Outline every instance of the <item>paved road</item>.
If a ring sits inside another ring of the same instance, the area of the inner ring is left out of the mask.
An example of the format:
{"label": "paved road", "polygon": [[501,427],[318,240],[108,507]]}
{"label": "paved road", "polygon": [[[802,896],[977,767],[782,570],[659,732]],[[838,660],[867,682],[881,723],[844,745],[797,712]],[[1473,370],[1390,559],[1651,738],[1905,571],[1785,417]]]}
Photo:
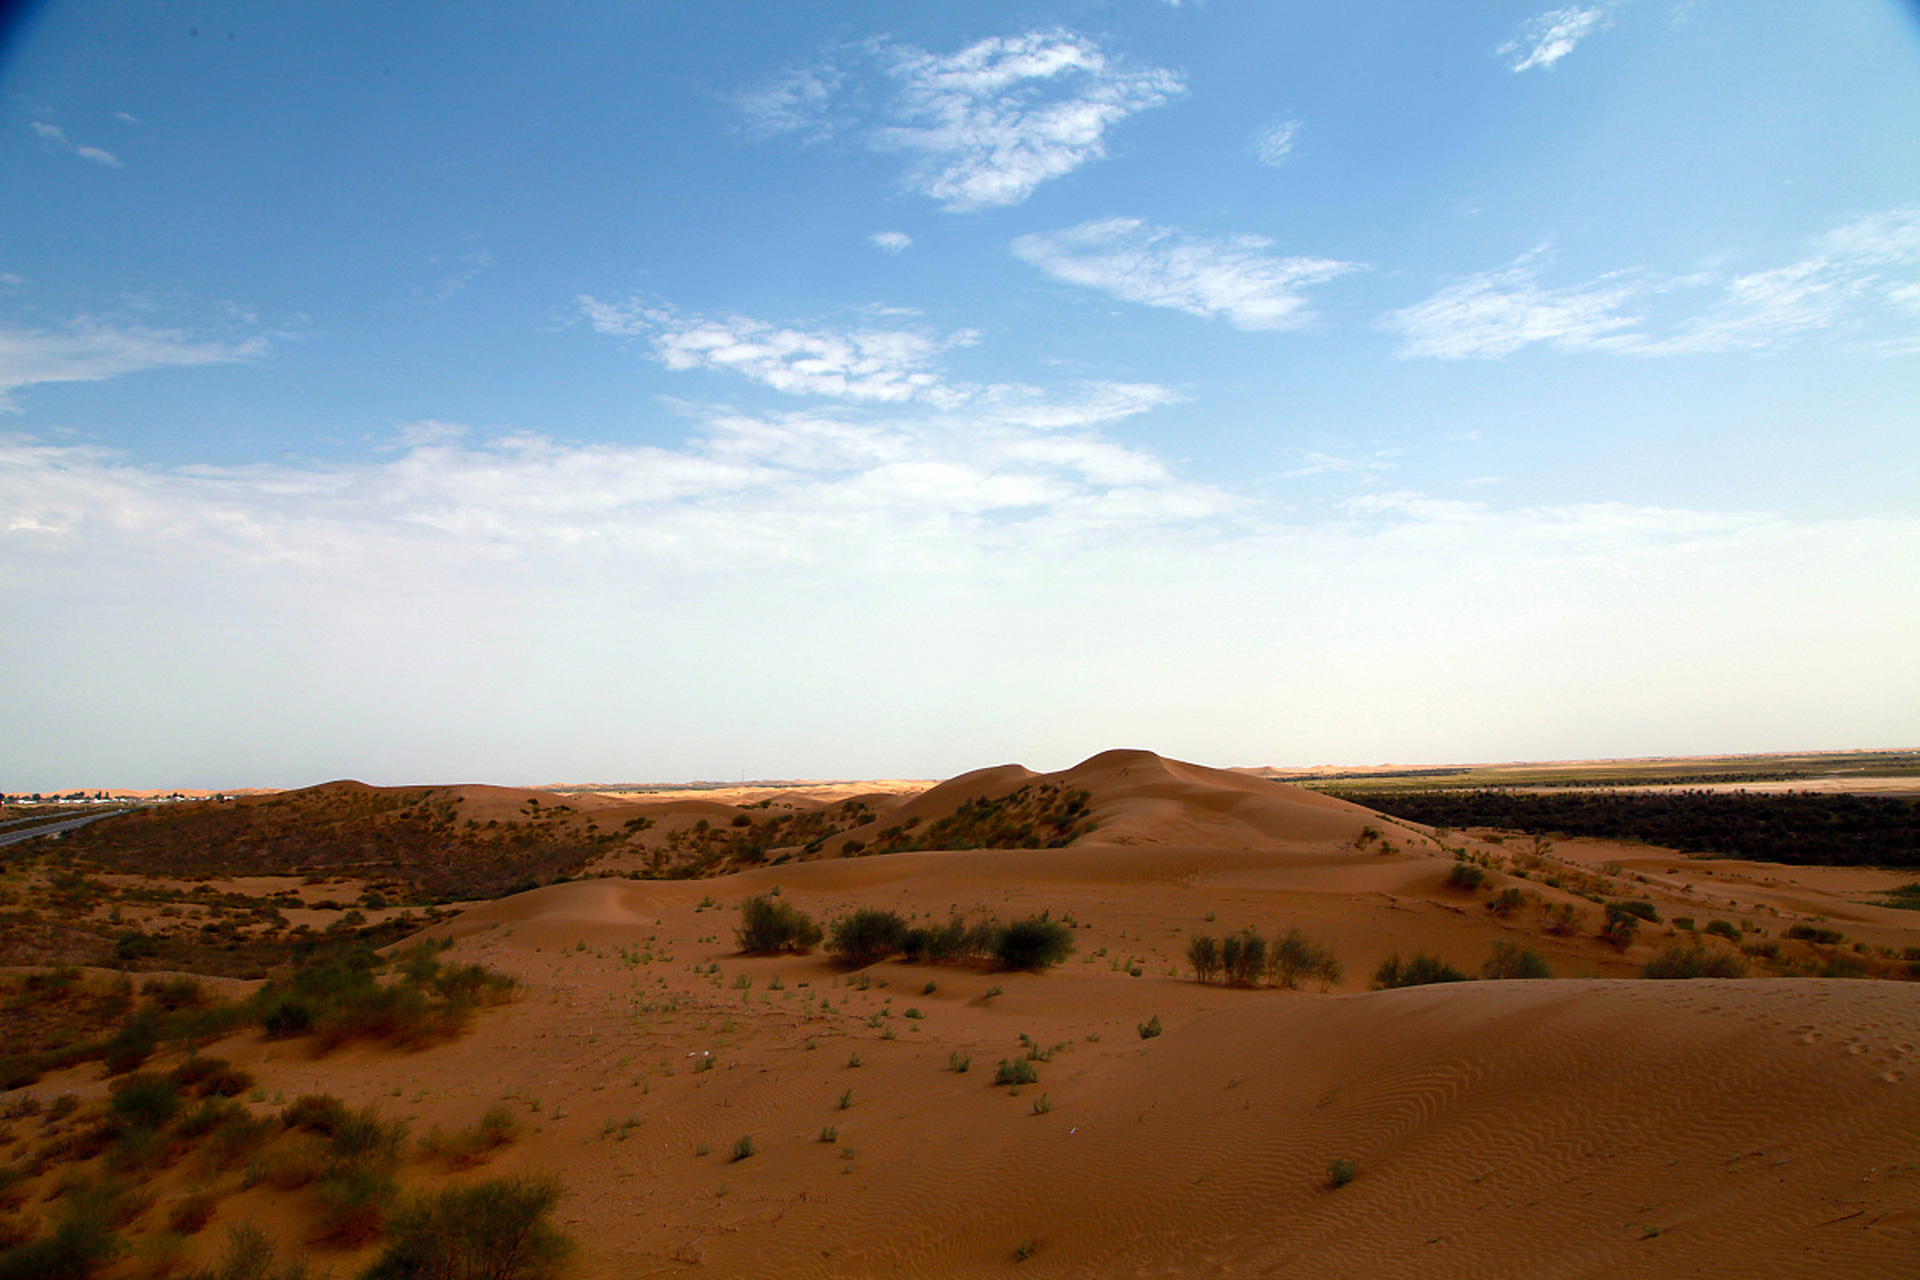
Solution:
{"label": "paved road", "polygon": [[0,832],[0,847],[46,835],[78,828],[94,821],[126,812],[123,808],[104,812],[91,813],[22,830]]}

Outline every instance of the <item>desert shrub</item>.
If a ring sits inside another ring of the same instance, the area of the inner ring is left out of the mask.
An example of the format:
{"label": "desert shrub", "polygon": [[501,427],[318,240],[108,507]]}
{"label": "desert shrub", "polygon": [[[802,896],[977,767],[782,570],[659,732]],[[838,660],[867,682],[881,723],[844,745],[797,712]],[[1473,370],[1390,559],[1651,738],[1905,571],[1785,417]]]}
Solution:
{"label": "desert shrub", "polygon": [[138,1072],[117,1082],[110,1102],[110,1115],[123,1130],[151,1130],[160,1128],[173,1118],[182,1103],[178,1088],[168,1077],[149,1072]]}
{"label": "desert shrub", "polygon": [[1486,904],[1489,911],[1495,915],[1504,918],[1523,908],[1525,904],[1525,895],[1518,887],[1509,887],[1494,895]]}
{"label": "desert shrub", "polygon": [[755,1142],[751,1135],[743,1135],[735,1140],[729,1152],[729,1162],[738,1162],[752,1157],[756,1152]]}
{"label": "desert shrub", "polygon": [[1525,979],[1546,979],[1552,976],[1544,959],[1536,952],[1515,942],[1503,939],[1494,943],[1490,957],[1482,966],[1481,973],[1484,978],[1496,980]]}
{"label": "desert shrub", "polygon": [[1001,967],[1011,970],[1040,970],[1061,963],[1073,950],[1070,927],[1042,916],[1013,921],[998,932],[993,949],[993,957]]}
{"label": "desert shrub", "polygon": [[1249,985],[1263,977],[1267,967],[1267,947],[1265,939],[1248,929],[1236,935],[1230,935],[1222,939],[1220,947],[1222,981],[1234,985]]}
{"label": "desert shrub", "polygon": [[888,958],[899,948],[900,941],[906,930],[906,922],[894,911],[874,908],[863,908],[836,919],[831,926],[830,950],[840,962],[851,967],[864,967]]}
{"label": "desert shrub", "polygon": [[1803,924],[1797,924],[1786,929],[1783,936],[1789,940],[1799,940],[1825,945],[1833,945],[1842,942],[1845,937],[1840,931]]}
{"label": "desert shrub", "polygon": [[292,995],[281,993],[263,1008],[261,1020],[262,1028],[269,1038],[282,1038],[305,1034],[312,1029],[312,1012],[306,1001]]}
{"label": "desert shrub", "polygon": [[1623,951],[1631,942],[1637,931],[1642,918],[1637,912],[1629,911],[1622,903],[1610,902],[1605,905],[1606,917],[1600,932],[1601,937]]}
{"label": "desert shrub", "polygon": [[421,1143],[428,1154],[442,1158],[454,1169],[469,1168],[485,1162],[495,1150],[511,1142],[518,1136],[519,1126],[512,1113],[506,1106],[497,1104],[488,1109],[476,1123],[451,1135],[445,1135],[436,1127]]}
{"label": "desert shrub", "polygon": [[1186,951],[1186,958],[1195,975],[1197,981],[1204,983],[1210,982],[1219,973],[1221,961],[1218,940],[1210,935],[1191,935]]}
{"label": "desert shrub", "polygon": [[749,954],[804,953],[818,945],[822,938],[822,930],[807,913],[783,901],[771,897],[755,895],[747,898],[740,905],[741,920],[734,933],[741,951]]}
{"label": "desert shrub", "polygon": [[382,1234],[398,1191],[392,1177],[382,1170],[370,1167],[352,1166],[340,1169],[321,1180],[316,1189],[320,1209],[318,1233],[321,1238],[340,1246],[351,1247],[366,1244]]}
{"label": "desert shrub", "polygon": [[1353,1179],[1356,1173],[1355,1161],[1347,1158],[1336,1158],[1329,1163],[1324,1184],[1330,1189],[1337,1189],[1348,1185]]}
{"label": "desert shrub", "polygon": [[332,1164],[326,1142],[309,1134],[297,1134],[267,1151],[249,1168],[249,1178],[258,1180],[279,1191],[290,1191],[305,1187],[324,1175]]}
{"label": "desert shrub", "polygon": [[1414,954],[1410,959],[1403,961],[1397,953],[1389,956],[1376,971],[1373,982],[1376,989],[1388,989],[1468,980],[1466,975],[1434,955],[1422,952]]}
{"label": "desert shrub", "polygon": [[1460,861],[1453,865],[1446,878],[1446,883],[1449,887],[1473,892],[1483,886],[1486,880],[1486,873],[1483,868],[1471,863]]}
{"label": "desert shrub", "polygon": [[1137,1024],[1138,1035],[1142,1039],[1155,1038],[1163,1034],[1163,1028],[1160,1017],[1156,1014],[1144,1022]]}
{"label": "desert shrub", "polygon": [[306,1130],[329,1137],[347,1118],[349,1110],[343,1101],[331,1094],[306,1094],[298,1097],[281,1111],[281,1120],[286,1127]]}
{"label": "desert shrub", "polygon": [[247,1223],[229,1229],[226,1248],[213,1268],[195,1272],[191,1280],[305,1280],[307,1273],[304,1261],[292,1261],[283,1268],[276,1266],[275,1251],[267,1236],[255,1224]]}
{"label": "desert shrub", "polygon": [[1686,947],[1673,944],[1648,961],[1641,970],[1641,977],[1651,979],[1733,978],[1742,977],[1747,967],[1739,956],[1709,950],[1698,945]]}
{"label": "desert shrub", "polygon": [[1546,932],[1558,936],[1571,935],[1579,930],[1584,919],[1584,912],[1574,904],[1569,902],[1562,902],[1553,907],[1550,911],[1544,926]]}
{"label": "desert shrub", "polygon": [[176,1200],[168,1207],[167,1220],[169,1229],[183,1235],[197,1234],[211,1221],[217,1202],[216,1197],[207,1189],[197,1189]]}
{"label": "desert shrub", "polygon": [[263,1146],[275,1127],[270,1120],[253,1115],[237,1105],[227,1104],[231,1108],[198,1149],[198,1157],[208,1169],[216,1172],[228,1169]]}
{"label": "desert shrub", "polygon": [[1661,919],[1655,906],[1649,900],[1642,899],[1638,900],[1617,900],[1607,904],[1610,913],[1617,908],[1620,912],[1631,915],[1650,923],[1660,923]]}
{"label": "desert shrub", "polygon": [[347,1112],[329,1136],[329,1152],[337,1165],[361,1168],[388,1168],[398,1162],[410,1126],[406,1120],[384,1120],[372,1105],[359,1110]]}
{"label": "desert shrub", "polygon": [[1267,972],[1269,978],[1283,988],[1295,989],[1308,979],[1319,981],[1324,989],[1339,980],[1343,972],[1342,965],[1331,950],[1313,943],[1298,928],[1290,928],[1275,938],[1268,955]]}
{"label": "desert shrub", "polygon": [[169,979],[150,979],[143,984],[140,990],[162,1009],[170,1011],[191,1007],[197,1007],[207,1002],[207,996],[200,983],[188,976]]}
{"label": "desert shrub", "polygon": [[1037,1083],[1038,1077],[1037,1070],[1027,1058],[1001,1059],[993,1081],[994,1086],[1008,1085],[1017,1087],[1023,1085]]}
{"label": "desert shrub", "polygon": [[1737,926],[1724,919],[1715,919],[1706,926],[1704,931],[1709,934],[1719,936],[1738,945],[1741,940],[1741,933]]}
{"label": "desert shrub", "polygon": [[181,1089],[201,1097],[235,1097],[247,1091],[254,1083],[254,1078],[246,1071],[218,1058],[204,1058],[196,1055],[176,1066],[169,1074],[169,1078]]}
{"label": "desert shrub", "polygon": [[107,1043],[102,1060],[108,1075],[120,1075],[135,1069],[147,1061],[159,1046],[159,1024],[157,1014],[151,1009],[142,1009],[132,1016]]}
{"label": "desert shrub", "polygon": [[0,1280],[87,1280],[119,1253],[122,1247],[113,1230],[113,1209],[106,1196],[82,1193],[68,1196],[49,1232],[0,1252]]}
{"label": "desert shrub", "polygon": [[571,1242],[551,1225],[549,1218],[562,1193],[559,1182],[550,1178],[511,1177],[476,1182],[406,1199],[390,1219],[385,1248],[361,1280],[546,1280],[557,1275],[573,1248]]}

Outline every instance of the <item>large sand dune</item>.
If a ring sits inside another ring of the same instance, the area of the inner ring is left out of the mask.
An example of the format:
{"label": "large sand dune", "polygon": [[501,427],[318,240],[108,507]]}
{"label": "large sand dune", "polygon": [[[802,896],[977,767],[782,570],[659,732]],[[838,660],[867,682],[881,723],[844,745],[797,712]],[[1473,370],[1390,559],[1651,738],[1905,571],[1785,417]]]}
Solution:
{"label": "large sand dune", "polygon": [[[1114,751],[1052,776],[1010,766],[969,775],[900,804],[882,822],[1044,782],[1085,790],[1099,828],[1066,848],[944,851],[793,861],[705,881],[582,880],[476,906],[440,928],[455,952],[517,975],[526,993],[454,1042],[413,1054],[355,1047],[318,1059],[298,1043],[238,1038],[221,1049],[285,1095],[323,1089],[413,1116],[417,1127],[460,1124],[505,1097],[529,1128],[495,1168],[559,1173],[571,1189],[560,1216],[582,1246],[579,1276],[873,1277],[877,1276],[1912,1277],[1920,1243],[1920,984],[1764,978],[1653,983],[1633,976],[1671,930],[1651,927],[1628,949],[1544,930],[1547,907],[1573,895],[1501,874],[1537,897],[1507,918],[1444,882],[1450,862],[1428,836],[1361,809],[1272,782]],[[944,921],[950,913],[1051,914],[1074,924],[1074,956],[1044,975],[887,963],[853,975],[820,956],[740,957],[732,942],[738,901],[774,891],[820,920],[863,905]],[[1674,912],[1747,911],[1776,931],[1798,910],[1833,919],[1878,873],[1696,863],[1654,850],[1579,845],[1561,870],[1612,877]],[[1348,973],[1327,992],[1201,986],[1180,961],[1190,934],[1297,925],[1334,949]],[[1559,978],[1368,991],[1368,976],[1386,954],[1430,950],[1471,969],[1499,940],[1539,950]],[[297,1241],[296,1196],[259,1186],[226,1203],[222,1221],[248,1216]],[[1920,945],[1914,914],[1863,907],[1871,937]],[[996,1064],[1035,1051],[1040,1081],[1015,1095],[991,1084]],[[1352,1162],[1349,1185],[1326,1186],[1332,1161]]]}

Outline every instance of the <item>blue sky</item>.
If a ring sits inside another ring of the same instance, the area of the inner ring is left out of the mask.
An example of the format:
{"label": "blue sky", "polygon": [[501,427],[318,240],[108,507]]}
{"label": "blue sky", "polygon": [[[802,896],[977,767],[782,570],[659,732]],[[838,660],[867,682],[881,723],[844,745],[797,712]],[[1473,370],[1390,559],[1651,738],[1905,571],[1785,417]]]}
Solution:
{"label": "blue sky", "polygon": [[1920,676],[1920,21],[1892,0],[1357,3],[234,5],[52,2],[17,22],[0,63],[0,653],[9,681],[0,785],[289,785],[348,775],[386,782],[940,775],[1013,758],[1046,769],[1119,744],[1217,764],[1472,760],[1915,745]]}

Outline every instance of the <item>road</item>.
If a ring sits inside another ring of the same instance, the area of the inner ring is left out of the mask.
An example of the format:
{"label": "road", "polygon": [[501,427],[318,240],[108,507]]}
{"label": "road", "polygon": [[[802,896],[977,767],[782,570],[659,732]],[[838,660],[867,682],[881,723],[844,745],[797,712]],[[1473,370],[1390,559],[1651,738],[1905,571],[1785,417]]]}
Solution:
{"label": "road", "polygon": [[26,840],[74,829],[100,819],[127,812],[124,808],[85,814],[72,818],[15,831],[0,831],[0,847]]}

